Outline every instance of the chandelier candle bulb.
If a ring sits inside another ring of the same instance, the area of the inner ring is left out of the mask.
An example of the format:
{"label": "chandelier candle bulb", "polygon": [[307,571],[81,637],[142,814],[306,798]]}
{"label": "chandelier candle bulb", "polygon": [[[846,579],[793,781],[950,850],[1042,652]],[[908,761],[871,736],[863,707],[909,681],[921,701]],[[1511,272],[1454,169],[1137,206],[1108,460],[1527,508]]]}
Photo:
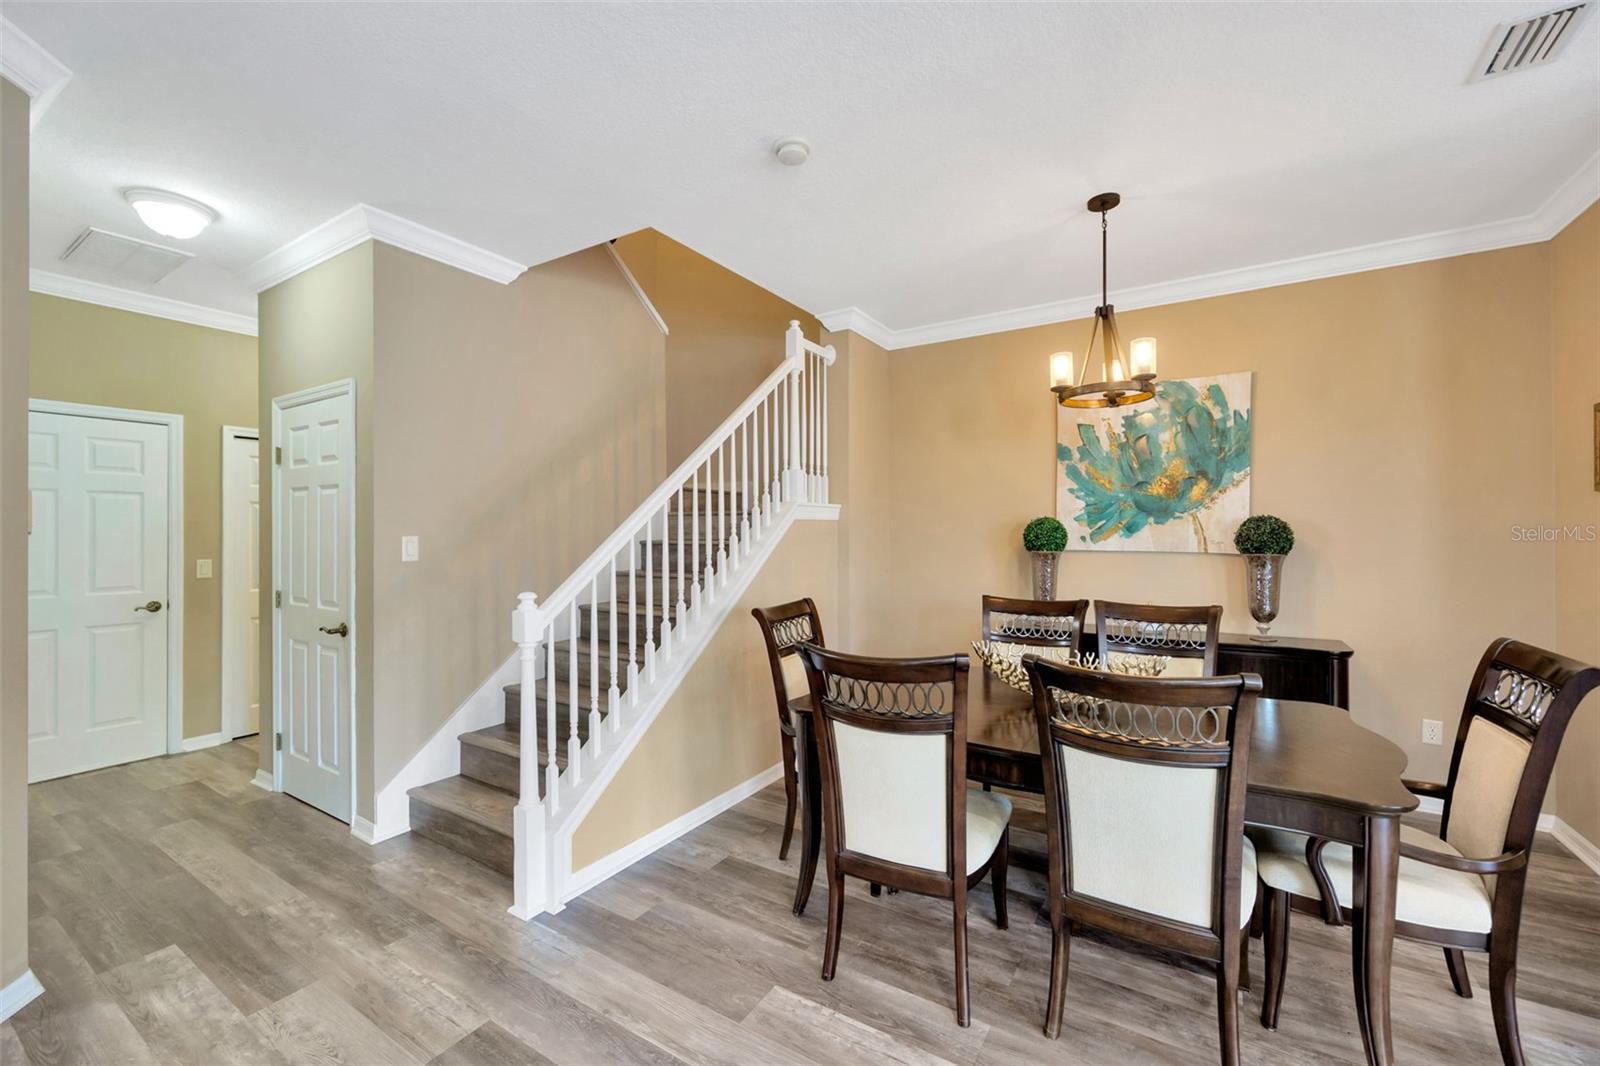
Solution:
{"label": "chandelier candle bulb", "polygon": [[1135,338],[1130,344],[1130,363],[1134,377],[1153,376],[1157,373],[1157,343],[1154,337]]}
{"label": "chandelier candle bulb", "polygon": [[1069,351],[1053,353],[1050,358],[1050,374],[1052,387],[1073,385],[1073,353]]}

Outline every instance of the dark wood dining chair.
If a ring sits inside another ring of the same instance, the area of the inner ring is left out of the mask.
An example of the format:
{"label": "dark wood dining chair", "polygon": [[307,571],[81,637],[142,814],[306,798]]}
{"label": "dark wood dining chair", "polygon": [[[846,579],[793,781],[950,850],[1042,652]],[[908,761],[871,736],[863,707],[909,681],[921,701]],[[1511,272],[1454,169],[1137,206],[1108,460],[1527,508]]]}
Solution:
{"label": "dark wood dining chair", "polygon": [[846,876],[953,901],[956,1015],[959,1026],[970,1025],[966,906],[968,890],[990,874],[998,928],[1007,928],[1006,887],[1011,801],[999,795],[966,788],[966,703],[969,661],[966,655],[913,659],[884,659],[838,654],[809,644],[802,647],[814,707],[819,756],[829,908],[821,979],[833,979],[839,952]]}
{"label": "dark wood dining chair", "polygon": [[[1401,826],[1395,934],[1442,948],[1455,992],[1464,998],[1472,995],[1463,952],[1488,952],[1491,1008],[1502,1058],[1508,1064],[1523,1063],[1515,996],[1520,918],[1537,821],[1564,733],[1575,709],[1600,683],[1600,669],[1515,640],[1499,639],[1486,650],[1473,677],[1460,718],[1448,778],[1444,784],[1407,780],[1405,784],[1416,796],[1440,798],[1444,811],[1438,836],[1415,826]],[[1265,887],[1267,973],[1261,1024],[1276,1029],[1285,983],[1291,909],[1315,913],[1335,925],[1358,918],[1352,909],[1352,851],[1347,845],[1277,830],[1252,831],[1260,850],[1260,874]]]}
{"label": "dark wood dining chair", "polygon": [[1030,676],[1045,788],[1052,960],[1044,1032],[1058,1037],[1065,1003],[1071,938],[1080,927],[1091,927],[1201,961],[1215,972],[1221,1057],[1225,1066],[1239,1063],[1237,999],[1256,888],[1256,853],[1243,832],[1248,754],[1261,678],[1253,674],[1209,678],[1157,679],[1087,671],[1028,655],[1022,658]]}
{"label": "dark wood dining chair", "polygon": [[1086,599],[1064,601],[1019,599],[989,595],[982,597],[982,635],[984,640],[1036,646],[1077,648],[1090,604]]}
{"label": "dark wood dining chair", "polygon": [[1133,604],[1096,600],[1094,604],[1099,659],[1102,665],[1109,663],[1111,655],[1165,656],[1171,660],[1163,678],[1215,676],[1222,611],[1222,606],[1169,606]]}
{"label": "dark wood dining chair", "polygon": [[799,774],[796,755],[796,728],[790,704],[794,702],[805,704],[810,702],[804,667],[798,656],[799,645],[809,642],[822,647],[824,639],[820,616],[810,597],[768,608],[756,608],[751,611],[762,632],[772,675],[781,743],[786,804],[784,826],[779,853],[780,862],[787,859],[795,822],[799,785]]}

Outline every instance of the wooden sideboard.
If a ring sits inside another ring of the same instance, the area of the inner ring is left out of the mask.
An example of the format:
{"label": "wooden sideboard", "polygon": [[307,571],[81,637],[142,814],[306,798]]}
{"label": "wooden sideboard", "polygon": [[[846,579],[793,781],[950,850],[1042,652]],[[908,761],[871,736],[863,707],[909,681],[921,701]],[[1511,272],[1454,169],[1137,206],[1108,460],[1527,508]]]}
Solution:
{"label": "wooden sideboard", "polygon": [[[1348,664],[1354,650],[1341,641],[1291,637],[1280,637],[1271,642],[1259,642],[1244,634],[1223,633],[1220,637],[1217,670],[1218,674],[1258,673],[1263,681],[1263,697],[1314,702],[1349,708]],[[1098,645],[1094,627],[1087,626],[1080,641],[1080,651],[1093,652]]]}

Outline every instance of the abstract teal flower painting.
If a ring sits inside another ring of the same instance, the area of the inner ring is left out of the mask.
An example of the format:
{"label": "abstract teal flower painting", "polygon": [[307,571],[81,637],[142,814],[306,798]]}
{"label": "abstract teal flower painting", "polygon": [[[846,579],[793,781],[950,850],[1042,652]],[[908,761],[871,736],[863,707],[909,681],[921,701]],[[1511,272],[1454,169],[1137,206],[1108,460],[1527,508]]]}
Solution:
{"label": "abstract teal flower painting", "polygon": [[1189,552],[1233,552],[1231,532],[1249,514],[1252,428],[1251,373],[1158,382],[1155,399],[1133,407],[1090,410],[1058,408],[1057,479],[1058,516],[1069,530],[1069,550],[1123,550]]}

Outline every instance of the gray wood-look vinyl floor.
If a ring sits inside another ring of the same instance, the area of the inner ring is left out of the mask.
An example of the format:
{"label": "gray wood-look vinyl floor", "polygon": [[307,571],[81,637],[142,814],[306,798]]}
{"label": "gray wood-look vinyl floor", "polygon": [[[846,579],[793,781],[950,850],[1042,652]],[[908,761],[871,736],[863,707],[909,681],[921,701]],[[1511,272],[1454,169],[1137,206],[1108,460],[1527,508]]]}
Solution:
{"label": "gray wood-look vinyl floor", "polygon": [[[370,848],[343,825],[296,801],[252,787],[256,744],[247,741],[36,785],[30,789],[30,961],[47,992],[0,1027],[0,1057],[6,1065],[72,1063],[599,1063],[603,1062],[1208,1063],[1216,1060],[1213,983],[1192,969],[1091,938],[1075,940],[1063,1038],[1051,1043],[1040,1034],[1049,952],[1047,925],[1035,918],[1044,891],[1040,878],[1013,869],[1010,931],[995,930],[987,884],[974,892],[970,909],[973,1025],[954,1025],[948,905],[904,894],[870,898],[863,884],[850,884],[837,980],[818,979],[827,889],[819,884],[804,920],[790,914],[795,861],[778,862],[782,790],[768,789],[572,902],[563,913],[524,925],[507,914],[509,882],[443,847],[405,836]],[[1530,1063],[1600,1063],[1600,880],[1554,842],[1546,842],[1535,858],[1524,928],[1519,1002]],[[1260,942],[1250,948],[1257,989],[1242,1004],[1243,1058],[1252,1063],[1360,1063],[1362,1056],[1351,998],[1348,932],[1296,915],[1286,1001],[1277,1033],[1259,1028]],[[1439,951],[1402,943],[1397,947],[1394,1006],[1398,1062],[1496,1062],[1483,959],[1469,956],[1478,998],[1453,996]],[[1024,800],[1019,825],[1041,825]]]}

